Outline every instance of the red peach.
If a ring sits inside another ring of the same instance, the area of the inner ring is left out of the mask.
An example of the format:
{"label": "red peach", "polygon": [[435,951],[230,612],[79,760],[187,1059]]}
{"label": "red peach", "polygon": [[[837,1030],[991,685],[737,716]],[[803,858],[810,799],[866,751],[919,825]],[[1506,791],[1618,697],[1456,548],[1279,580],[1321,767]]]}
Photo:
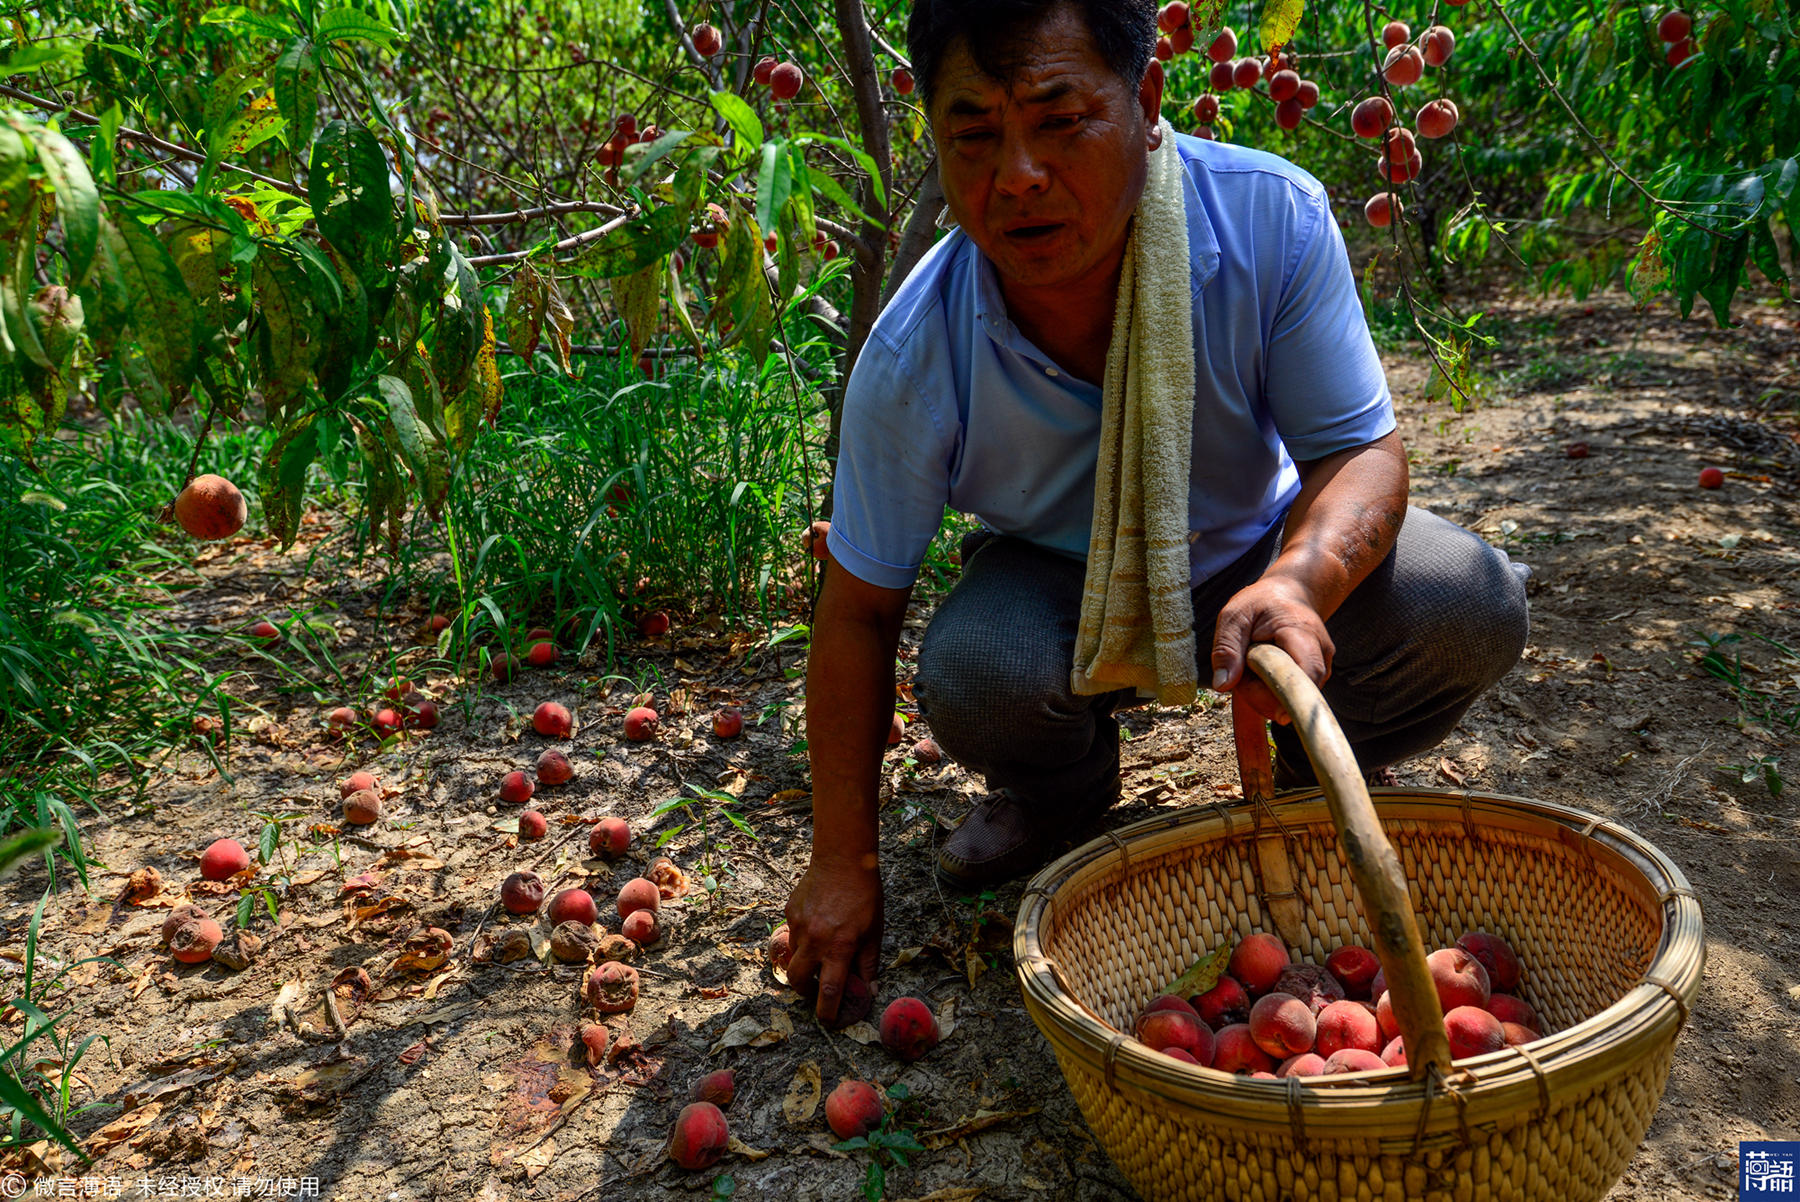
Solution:
{"label": "red peach", "polygon": [[1207,58],[1216,64],[1224,65],[1234,58],[1238,45],[1235,33],[1231,28],[1225,27],[1209,46],[1206,52]]}
{"label": "red peach", "polygon": [[1445,1029],[1449,1040],[1452,1058],[1457,1059],[1500,1050],[1507,1046],[1505,1033],[1500,1021],[1485,1010],[1473,1005],[1464,1005],[1449,1009],[1445,1015]]}
{"label": "red peach", "polygon": [[1423,38],[1423,51],[1426,64],[1432,67],[1441,67],[1451,56],[1454,50],[1455,38],[1453,31],[1446,26],[1436,25],[1428,29]]}
{"label": "red peach", "polygon": [[1305,1052],[1290,1057],[1282,1062],[1275,1072],[1275,1077],[1282,1078],[1293,1076],[1300,1077],[1322,1075],[1325,1062],[1323,1057],[1314,1052]]}
{"label": "red peach", "polygon": [[768,945],[768,960],[772,969],[776,969],[785,974],[792,956],[792,939],[789,927],[784,923],[771,933]]}
{"label": "red peach", "polygon": [[1447,1011],[1460,1006],[1485,1006],[1492,991],[1487,971],[1479,960],[1459,947],[1437,949],[1427,956],[1427,963],[1443,1009]]}
{"label": "red peach", "polygon": [[531,646],[526,656],[527,663],[534,667],[545,667],[555,662],[559,656],[559,650],[553,642],[539,642]]}
{"label": "red peach", "polygon": [[599,1013],[625,1013],[634,1007],[639,995],[639,978],[636,969],[614,960],[608,960],[598,966],[588,974],[584,987],[586,999]]}
{"label": "red peach", "polygon": [[1403,44],[1411,40],[1411,34],[1409,26],[1405,23],[1394,19],[1385,25],[1382,32],[1382,37],[1384,49],[1391,49],[1396,46]]}
{"label": "red peach", "polygon": [[654,639],[667,634],[672,621],[666,612],[658,610],[642,615],[637,624],[640,636],[646,639]]}
{"label": "red peach", "polygon": [[1216,1032],[1212,1067],[1224,1072],[1245,1073],[1256,1071],[1272,1071],[1276,1062],[1252,1039],[1250,1027],[1245,1023],[1233,1023]]}
{"label": "red peach", "polygon": [[1376,1017],[1379,1031],[1383,1038],[1391,1039],[1399,1035],[1398,1021],[1392,1009],[1390,994],[1384,990],[1379,996],[1376,1006]]}
{"label": "red peach", "polygon": [[243,846],[233,839],[222,838],[215,841],[206,848],[200,860],[200,871],[203,878],[212,881],[224,881],[248,868],[250,864],[249,857]]}
{"label": "red peach", "polygon": [[539,734],[549,738],[567,739],[572,731],[572,716],[566,707],[554,702],[543,702],[536,708],[532,721],[533,729]]}
{"label": "red peach", "polygon": [[503,682],[511,681],[518,673],[519,669],[518,661],[507,654],[502,653],[494,656],[490,665],[491,674],[496,681]]}
{"label": "red peach", "polygon": [[1175,56],[1174,44],[1169,37],[1159,37],[1154,44],[1154,56],[1161,61],[1171,61]]}
{"label": "red peach", "polygon": [[909,95],[915,90],[915,80],[911,72],[904,68],[894,68],[891,77],[891,83],[895,92],[900,95]]}
{"label": "red peach", "polygon": [[1276,937],[1258,932],[1243,939],[1232,952],[1228,968],[1229,974],[1252,996],[1258,996],[1269,991],[1290,961],[1288,951]]}
{"label": "red peach", "polygon": [[1390,50],[1384,63],[1383,74],[1388,83],[1396,87],[1406,87],[1418,83],[1423,75],[1425,64],[1423,54],[1418,46],[1395,46]]}
{"label": "red peach", "polygon": [[530,799],[536,790],[531,778],[522,771],[512,771],[503,776],[499,789],[500,800],[512,804],[522,804]]}
{"label": "red peach", "polygon": [[504,908],[511,914],[534,914],[543,902],[544,886],[542,879],[534,872],[527,870],[512,873],[503,881],[500,892]]}
{"label": "red peach", "polygon": [[906,723],[906,717],[901,713],[897,711],[892,715],[887,740],[888,745],[893,746],[900,743],[904,737],[904,731]]}
{"label": "red peach", "polygon": [[1512,1022],[1502,1022],[1502,1028],[1507,1046],[1518,1046],[1538,1040],[1542,1037],[1537,1030]]}
{"label": "red peach", "polygon": [[591,894],[583,888],[568,888],[560,891],[552,897],[546,912],[550,923],[554,926],[566,921],[573,921],[585,925],[591,925],[598,920],[597,906]]}
{"label": "red peach", "polygon": [[172,956],[178,961],[187,964],[198,964],[207,961],[222,938],[222,931],[216,922],[207,916],[189,920],[178,927],[170,937],[169,945]]}
{"label": "red peach", "polygon": [[912,747],[912,757],[917,764],[928,766],[933,766],[941,763],[943,757],[939,746],[932,738],[924,738],[917,741]]}
{"label": "red peach", "polygon": [[404,721],[399,711],[390,707],[383,707],[376,711],[372,720],[372,727],[379,736],[386,737],[399,732],[404,726]]}
{"label": "red peach", "polygon": [[281,641],[281,632],[275,625],[266,619],[260,619],[248,628],[247,633],[250,638],[263,645],[272,645]]}
{"label": "red peach", "polygon": [[398,702],[414,690],[414,684],[409,678],[397,678],[382,694],[387,700]]}
{"label": "red peach", "polygon": [[452,623],[452,619],[445,615],[437,614],[431,616],[426,624],[428,632],[432,634],[440,634],[449,628]]}
{"label": "red peach", "polygon": [[1404,213],[1404,203],[1391,192],[1379,192],[1370,196],[1364,207],[1364,218],[1370,226],[1376,228],[1386,228],[1390,226],[1396,213]]}
{"label": "red peach", "polygon": [[690,1097],[693,1101],[710,1103],[722,1109],[729,1106],[735,1095],[735,1072],[730,1069],[722,1069],[707,1074],[695,1083],[690,1092]]}
{"label": "red peach", "polygon": [[1439,139],[1447,136],[1454,130],[1460,119],[1460,113],[1453,101],[1446,98],[1441,98],[1427,103],[1418,110],[1416,121],[1419,136],[1432,139]]}
{"label": "red peach", "polygon": [[744,729],[744,721],[741,709],[735,706],[727,706],[719,709],[712,715],[712,726],[715,736],[722,739],[736,738]]}
{"label": "red peach", "polygon": [[1298,73],[1287,69],[1281,69],[1269,81],[1269,97],[1278,102],[1297,97],[1301,80]]}
{"label": "red peach", "polygon": [[1250,1006],[1250,1001],[1242,985],[1232,976],[1222,975],[1213,988],[1191,999],[1199,1017],[1210,1027],[1216,1030],[1233,1023],[1247,1023]]}
{"label": "red peach", "polygon": [[1325,1057],[1342,1048],[1355,1047],[1374,1052],[1380,1049],[1382,1042],[1377,1020],[1361,1003],[1347,1000],[1329,1004],[1318,1016],[1316,1052]]}
{"label": "red peach", "polygon": [[1404,1037],[1396,1035],[1393,1039],[1389,1040],[1380,1052],[1380,1057],[1383,1063],[1390,1067],[1401,1067],[1407,1064],[1404,1045]]}
{"label": "red peach", "polygon": [[1565,453],[1568,458],[1575,459],[1583,459],[1589,457],[1590,447],[1586,441],[1578,441],[1569,444],[1566,448]]}
{"label": "red peach", "polygon": [[1262,77],[1262,65],[1254,58],[1240,59],[1233,67],[1232,76],[1234,86],[1250,90]]}
{"label": "red peach", "polygon": [[757,62],[753,70],[753,77],[756,83],[765,86],[769,86],[772,73],[778,62],[771,56],[766,56]]}
{"label": "red peach", "polygon": [[534,645],[540,642],[553,640],[554,636],[552,631],[548,628],[542,626],[530,629],[525,636],[525,642],[529,645]]}
{"label": "red peach", "polygon": [[1371,139],[1379,137],[1392,121],[1394,110],[1392,105],[1384,96],[1371,96],[1358,104],[1352,112],[1351,120],[1353,132],[1359,137]]}
{"label": "red peach", "polygon": [[520,813],[518,821],[519,837],[524,840],[535,841],[544,837],[548,828],[547,820],[543,814],[535,810],[527,810]]}
{"label": "red peach", "polygon": [[610,1042],[610,1033],[605,1026],[595,1023],[583,1025],[580,1035],[581,1041],[585,1049],[587,1061],[590,1067],[598,1066],[604,1057]]}
{"label": "red peach", "polygon": [[883,1114],[882,1103],[874,1088],[867,1082],[843,1078],[824,1102],[828,1126],[841,1141],[866,1135],[880,1124]]}
{"label": "red peach", "polygon": [[404,725],[410,729],[428,730],[433,729],[439,724],[440,716],[437,704],[432,700],[420,698],[415,694],[408,702],[408,709],[402,716]]}
{"label": "red peach", "polygon": [[1170,1047],[1162,1049],[1162,1054],[1166,1056],[1184,1063],[1201,1066],[1199,1061],[1190,1053],[1179,1047]]}
{"label": "red peach", "polygon": [[573,778],[573,766],[563,752],[553,749],[546,749],[538,758],[536,765],[537,782],[549,786],[565,784]]}
{"label": "red peach", "polygon": [[1496,992],[1490,996],[1486,1009],[1503,1023],[1511,1022],[1527,1028],[1538,1029],[1540,1025],[1538,1018],[1531,1006],[1512,994]]}
{"label": "red peach", "polygon": [[1167,1010],[1181,1011],[1199,1018],[1199,1013],[1190,1002],[1177,996],[1165,994],[1157,997],[1143,1007],[1140,1016],[1158,1011]]}
{"label": "red peach", "polygon": [[1704,489],[1715,490],[1722,487],[1725,479],[1723,471],[1716,467],[1709,467],[1702,470],[1699,476],[1699,486]]}
{"label": "red peach", "polygon": [[1176,1047],[1185,1050],[1203,1065],[1213,1064],[1216,1054],[1215,1039],[1209,1028],[1192,1013],[1178,1010],[1158,1010],[1142,1014],[1135,1026],[1135,1035],[1140,1041],[1154,1050],[1163,1051]]}
{"label": "red peach", "polygon": [[334,730],[343,731],[358,725],[362,722],[362,717],[356,709],[348,706],[340,706],[332,709],[327,715],[326,719],[328,726]]}
{"label": "red peach", "polygon": [[190,904],[183,904],[173,908],[165,918],[161,930],[161,941],[165,944],[170,942],[176,930],[189,921],[211,918],[203,908]]}
{"label": "red peach", "polygon": [[1356,1000],[1368,1000],[1371,996],[1371,984],[1381,969],[1379,961],[1373,952],[1359,945],[1350,944],[1338,947],[1327,958],[1326,967],[1341,984],[1347,997]]}
{"label": "red peach", "polygon": [[1209,70],[1209,85],[1215,92],[1223,92],[1231,90],[1235,85],[1234,63],[1228,60],[1215,63]]}
{"label": "red peach", "polygon": [[660,904],[660,894],[654,882],[640,877],[628,881],[621,889],[617,897],[616,906],[619,916],[624,918],[639,910],[658,911]]}
{"label": "red peach", "polygon": [[1217,96],[1210,93],[1205,93],[1196,99],[1192,107],[1192,111],[1196,121],[1204,125],[1209,125],[1216,121],[1220,113],[1220,103]]}
{"label": "red peach", "polygon": [[916,1061],[936,1046],[940,1039],[939,1026],[934,1014],[924,1002],[914,997],[901,997],[889,1003],[882,1013],[879,1025],[881,1044],[899,1058],[908,1062]]}
{"label": "red peach", "polygon": [[640,946],[649,946],[660,940],[660,930],[655,912],[647,909],[639,909],[626,916],[622,922],[621,934]]}
{"label": "red peach", "polygon": [[1248,1075],[1250,1079],[1273,1080],[1277,1079],[1276,1075],[1272,1072],[1259,1070],[1252,1072]]}
{"label": "red peach", "polygon": [[718,54],[722,47],[722,37],[718,28],[710,24],[701,24],[694,28],[691,34],[695,49],[702,57],[710,58]]}
{"label": "red peach", "polygon": [[652,740],[658,732],[659,720],[656,710],[649,707],[635,707],[626,714],[624,721],[624,732],[628,740],[638,742]]}
{"label": "red peach", "polygon": [[1320,98],[1320,88],[1316,81],[1310,80],[1302,80],[1296,98],[1299,102],[1303,111],[1308,111],[1317,106]]}
{"label": "red peach", "polygon": [[381,796],[373,790],[362,790],[351,794],[343,802],[344,821],[349,825],[367,826],[379,821],[381,814]]}
{"label": "red peach", "polygon": [[782,62],[775,67],[770,76],[769,86],[776,99],[785,101],[794,99],[800,93],[804,80],[804,74],[800,67],[791,62]]}
{"label": "red peach", "polygon": [[1307,1003],[1289,993],[1271,992],[1258,1000],[1251,1010],[1249,1026],[1254,1042],[1272,1057],[1278,1060],[1312,1049],[1317,1033],[1316,1020]]}
{"label": "red peach", "polygon": [[625,820],[615,817],[607,817],[601,819],[591,830],[589,840],[590,854],[610,860],[623,855],[630,847],[630,829]]}
{"label": "red peach", "polygon": [[1455,947],[1474,957],[1485,970],[1492,991],[1506,993],[1515,992],[1521,976],[1521,965],[1518,956],[1506,941],[1499,936],[1485,932],[1467,932],[1456,941]]}
{"label": "red peach", "polygon": [[1363,1049],[1353,1048],[1341,1049],[1325,1059],[1322,1071],[1319,1075],[1332,1075],[1384,1069],[1388,1067],[1377,1054]]}
{"label": "red peach", "polygon": [[232,535],[242,528],[247,517],[247,503],[241,491],[228,480],[215,474],[203,474],[195,477],[179,493],[174,505],[174,515],[178,524],[192,537],[203,540],[220,540]]}
{"label": "red peach", "polygon": [[1692,20],[1689,15],[1679,9],[1671,9],[1660,18],[1657,29],[1660,40],[1666,43],[1675,43],[1689,37],[1692,31]]}

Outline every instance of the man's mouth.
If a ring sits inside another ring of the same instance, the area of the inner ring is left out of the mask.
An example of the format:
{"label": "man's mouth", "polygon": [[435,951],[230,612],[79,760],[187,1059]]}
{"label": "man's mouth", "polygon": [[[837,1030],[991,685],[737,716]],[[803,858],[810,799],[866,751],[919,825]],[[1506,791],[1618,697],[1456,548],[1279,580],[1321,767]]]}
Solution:
{"label": "man's mouth", "polygon": [[1011,240],[1025,242],[1044,239],[1055,234],[1063,228],[1062,223],[1033,223],[1009,227],[1006,231],[1006,236]]}

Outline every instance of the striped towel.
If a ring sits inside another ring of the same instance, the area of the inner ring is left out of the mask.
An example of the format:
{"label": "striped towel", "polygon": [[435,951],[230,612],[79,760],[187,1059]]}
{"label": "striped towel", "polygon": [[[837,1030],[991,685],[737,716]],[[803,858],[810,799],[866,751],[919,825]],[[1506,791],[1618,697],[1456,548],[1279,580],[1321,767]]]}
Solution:
{"label": "striped towel", "polygon": [[1105,378],[1092,525],[1071,685],[1075,694],[1097,694],[1129,686],[1167,706],[1192,703],[1198,692],[1189,556],[1189,484],[1195,380],[1189,252],[1181,167],[1172,127],[1164,120],[1161,146],[1149,155],[1148,177],[1125,253]]}

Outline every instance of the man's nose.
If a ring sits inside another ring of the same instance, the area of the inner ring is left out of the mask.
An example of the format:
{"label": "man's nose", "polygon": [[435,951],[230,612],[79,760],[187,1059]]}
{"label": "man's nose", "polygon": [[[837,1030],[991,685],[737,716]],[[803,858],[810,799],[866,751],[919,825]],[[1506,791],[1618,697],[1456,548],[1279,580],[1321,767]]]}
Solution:
{"label": "man's nose", "polygon": [[1044,189],[1048,184],[1049,174],[1042,159],[1029,138],[1009,136],[1002,141],[995,178],[995,189],[1004,196],[1015,196]]}

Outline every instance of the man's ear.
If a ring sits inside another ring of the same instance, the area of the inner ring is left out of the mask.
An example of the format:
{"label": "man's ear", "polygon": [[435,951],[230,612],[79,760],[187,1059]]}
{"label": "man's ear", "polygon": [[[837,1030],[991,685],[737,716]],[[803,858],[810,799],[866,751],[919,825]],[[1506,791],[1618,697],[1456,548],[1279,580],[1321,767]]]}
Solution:
{"label": "man's ear", "polygon": [[1146,129],[1146,151],[1154,151],[1160,147],[1162,136],[1160,127],[1161,121],[1161,106],[1165,82],[1163,65],[1160,60],[1152,58],[1140,83],[1137,98]]}

